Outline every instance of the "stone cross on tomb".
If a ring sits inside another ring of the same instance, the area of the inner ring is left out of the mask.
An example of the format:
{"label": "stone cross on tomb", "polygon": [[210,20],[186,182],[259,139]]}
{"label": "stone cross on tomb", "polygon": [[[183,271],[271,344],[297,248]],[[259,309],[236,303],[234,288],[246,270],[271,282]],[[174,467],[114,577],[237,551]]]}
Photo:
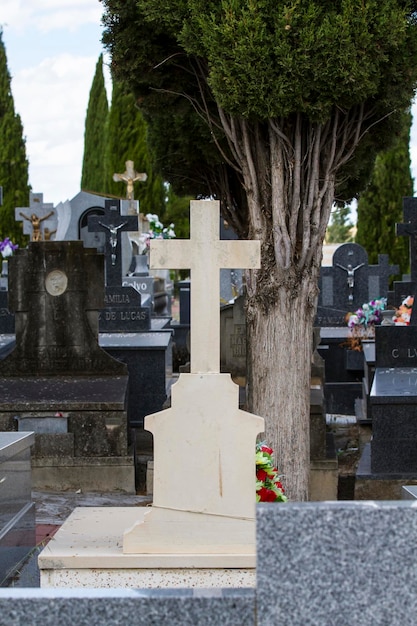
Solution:
{"label": "stone cross on tomb", "polygon": [[150,267],[154,269],[158,268],[175,269],[191,269],[192,290],[191,295],[190,353],[191,357],[191,373],[212,372],[220,372],[220,313],[219,309],[220,285],[220,269],[260,268],[260,241],[219,240],[219,203],[215,201],[192,201],[190,215],[190,240],[164,240],[155,239],[151,241],[150,252]]}
{"label": "stone cross on tomb", "polygon": [[115,286],[121,284],[121,270],[122,256],[120,250],[121,231],[137,231],[138,225],[138,219],[137,215],[122,216],[120,213],[120,200],[114,199],[105,199],[104,216],[93,215],[88,218],[88,231],[93,232],[104,231],[106,235],[105,254],[106,286]]}
{"label": "stone cross on tomb", "polygon": [[30,196],[29,207],[19,207],[15,209],[15,220],[23,222],[23,233],[30,236],[30,241],[43,241],[49,239],[54,232],[51,228],[56,228],[56,216],[53,203],[43,203],[43,193],[31,193]]}
{"label": "stone cross on tomb", "polygon": [[171,389],[171,408],[145,417],[145,429],[153,433],[154,455],[153,506],[134,526],[124,532],[123,552],[138,554],[146,560],[158,554],[160,567],[174,568],[181,567],[255,567],[255,437],[264,429],[264,420],[260,417],[239,409],[239,388],[232,380],[230,374],[220,373],[220,268],[260,268],[260,241],[228,241],[219,239],[219,203],[215,201],[191,201],[190,240],[151,240],[150,259],[152,268],[191,269],[191,372],[182,374]]}
{"label": "stone cross on tomb", "polygon": [[403,207],[404,223],[396,224],[396,236],[409,236],[409,252],[410,264],[411,282],[417,282],[417,198],[411,197],[405,197],[403,200]]}
{"label": "stone cross on tomb", "polygon": [[125,182],[127,186],[126,197],[129,201],[130,205],[132,205],[134,200],[134,183],[138,181],[145,182],[147,179],[147,173],[138,173],[134,168],[134,162],[130,160],[125,162],[126,170],[124,173],[115,173],[113,176],[113,180],[116,182]]}

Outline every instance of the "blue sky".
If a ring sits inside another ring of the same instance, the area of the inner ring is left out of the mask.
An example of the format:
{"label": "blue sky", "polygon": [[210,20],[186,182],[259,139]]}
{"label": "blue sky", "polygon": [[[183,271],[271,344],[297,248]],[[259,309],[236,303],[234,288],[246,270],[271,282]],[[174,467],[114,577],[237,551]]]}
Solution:
{"label": "blue sky", "polygon": [[[99,0],[0,0],[0,24],[3,28],[3,38],[6,48],[9,70],[12,77],[12,90],[16,110],[22,118],[29,162],[29,176],[33,191],[44,194],[44,201],[56,204],[77,195],[80,185],[84,140],[84,126],[89,94],[99,54],[104,51],[101,42],[102,29],[101,18],[103,7]],[[413,123],[411,132],[410,153],[412,161],[412,171],[417,191],[417,123]],[[413,105],[413,112],[417,121],[417,105]]]}

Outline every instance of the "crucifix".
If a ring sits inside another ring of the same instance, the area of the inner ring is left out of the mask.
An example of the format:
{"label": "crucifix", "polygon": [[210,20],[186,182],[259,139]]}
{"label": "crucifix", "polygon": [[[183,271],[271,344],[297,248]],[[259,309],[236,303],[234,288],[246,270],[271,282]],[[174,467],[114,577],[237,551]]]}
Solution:
{"label": "crucifix", "polygon": [[336,266],[343,270],[347,272],[347,284],[350,291],[348,296],[349,302],[353,302],[354,276],[355,272],[359,269],[364,266],[364,263],[359,264],[354,268],[350,263],[346,267],[336,262]]}
{"label": "crucifix", "polygon": [[191,291],[191,373],[220,373],[220,313],[219,309],[220,269],[260,268],[260,241],[247,241],[219,240],[219,201],[191,201],[190,214],[190,240],[166,240],[152,239],[150,247],[150,267],[154,269],[158,268],[173,269],[191,269],[191,276],[193,287]]}
{"label": "crucifix", "polygon": [[30,240],[38,242],[48,238],[47,234],[51,235],[54,231],[49,228],[45,228],[44,222],[53,228],[56,224],[56,217],[54,207],[52,203],[43,203],[43,194],[30,192],[30,198],[29,207],[19,207],[15,209],[15,219],[23,222],[23,233],[30,235]]}
{"label": "crucifix", "polygon": [[132,204],[134,197],[134,183],[138,181],[145,182],[147,179],[147,173],[138,173],[134,168],[134,162],[130,160],[125,162],[126,170],[123,174],[115,173],[113,176],[113,180],[116,182],[125,182],[127,186],[126,198],[128,199],[130,204]]}
{"label": "crucifix", "polygon": [[125,216],[120,215],[120,200],[112,199],[105,200],[104,216],[93,215],[88,218],[88,231],[93,232],[104,231],[109,234],[106,237],[105,251],[106,267],[106,286],[121,284],[121,255],[117,253],[120,246],[121,231],[137,231],[138,225],[138,217],[133,215]]}

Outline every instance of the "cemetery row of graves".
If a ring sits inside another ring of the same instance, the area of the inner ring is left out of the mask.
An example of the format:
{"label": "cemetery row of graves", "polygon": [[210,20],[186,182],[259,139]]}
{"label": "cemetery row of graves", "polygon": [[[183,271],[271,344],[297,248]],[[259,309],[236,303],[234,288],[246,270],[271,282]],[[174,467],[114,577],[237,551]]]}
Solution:
{"label": "cemetery row of graves", "polygon": [[[35,514],[30,504],[29,481],[37,490],[153,493],[153,515],[137,523],[124,539],[124,552],[141,552],[141,532],[144,522],[154,545],[167,547],[172,541],[161,528],[169,521],[184,543],[184,523],[196,553],[206,540],[191,513],[208,514],[213,528],[221,529],[223,550],[236,549],[236,528],[244,549],[243,567],[253,567],[254,545],[253,492],[255,488],[255,439],[263,430],[263,420],[246,410],[246,334],[243,269],[259,267],[259,242],[240,242],[223,224],[216,201],[192,202],[190,241],[154,239],[151,250],[151,271],[144,236],[146,224],[139,221],[138,208],[132,198],[120,201],[82,192],[73,199],[56,207],[44,202],[42,194],[30,194],[30,207],[16,208],[16,216],[32,239],[27,248],[16,250],[3,264],[0,287],[0,435],[18,447],[17,460],[30,458],[30,466],[19,481],[1,483],[0,502],[3,529],[17,516],[28,525]],[[390,278],[399,271],[381,254],[377,265],[369,265],[366,250],[357,244],[342,244],[334,253],[332,265],[321,269],[311,374],[310,413],[311,500],[401,500],[403,486],[417,484],[417,370],[416,311],[411,308],[417,282],[417,206],[414,197],[404,201],[404,223],[397,225],[397,235],[410,238],[410,275],[390,286]],[[350,470],[354,478],[348,495],[341,493],[338,448],[338,415],[348,416],[357,429],[357,461]],[[191,269],[191,278],[176,284],[179,310],[176,320],[172,313],[172,269]],[[257,483],[258,499],[283,500],[284,487],[278,479],[268,487]],[[190,480],[190,470],[178,460],[183,458],[195,463],[195,487],[179,492],[177,486]],[[208,469],[215,466],[221,458],[221,499]],[[227,449],[231,437],[240,440],[234,457]],[[199,481],[207,485],[203,493],[198,489]],[[205,441],[196,453],[194,442]],[[235,520],[225,527],[224,517]],[[243,468],[237,475],[232,466]]]}

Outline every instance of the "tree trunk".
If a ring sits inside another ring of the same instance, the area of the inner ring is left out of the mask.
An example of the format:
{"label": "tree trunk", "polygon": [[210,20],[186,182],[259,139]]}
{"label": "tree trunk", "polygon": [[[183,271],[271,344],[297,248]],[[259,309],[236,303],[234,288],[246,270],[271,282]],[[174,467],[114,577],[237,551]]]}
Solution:
{"label": "tree trunk", "polygon": [[282,287],[275,302],[270,301],[270,306],[261,306],[257,297],[248,300],[249,359],[249,381],[255,381],[249,393],[251,411],[265,418],[266,429],[263,437],[268,445],[273,448],[276,464],[283,477],[283,484],[291,500],[309,500],[310,448],[310,383],[312,344],[312,318],[314,314],[311,305],[311,297],[316,291],[316,283],[305,280],[300,287],[296,296]]}

